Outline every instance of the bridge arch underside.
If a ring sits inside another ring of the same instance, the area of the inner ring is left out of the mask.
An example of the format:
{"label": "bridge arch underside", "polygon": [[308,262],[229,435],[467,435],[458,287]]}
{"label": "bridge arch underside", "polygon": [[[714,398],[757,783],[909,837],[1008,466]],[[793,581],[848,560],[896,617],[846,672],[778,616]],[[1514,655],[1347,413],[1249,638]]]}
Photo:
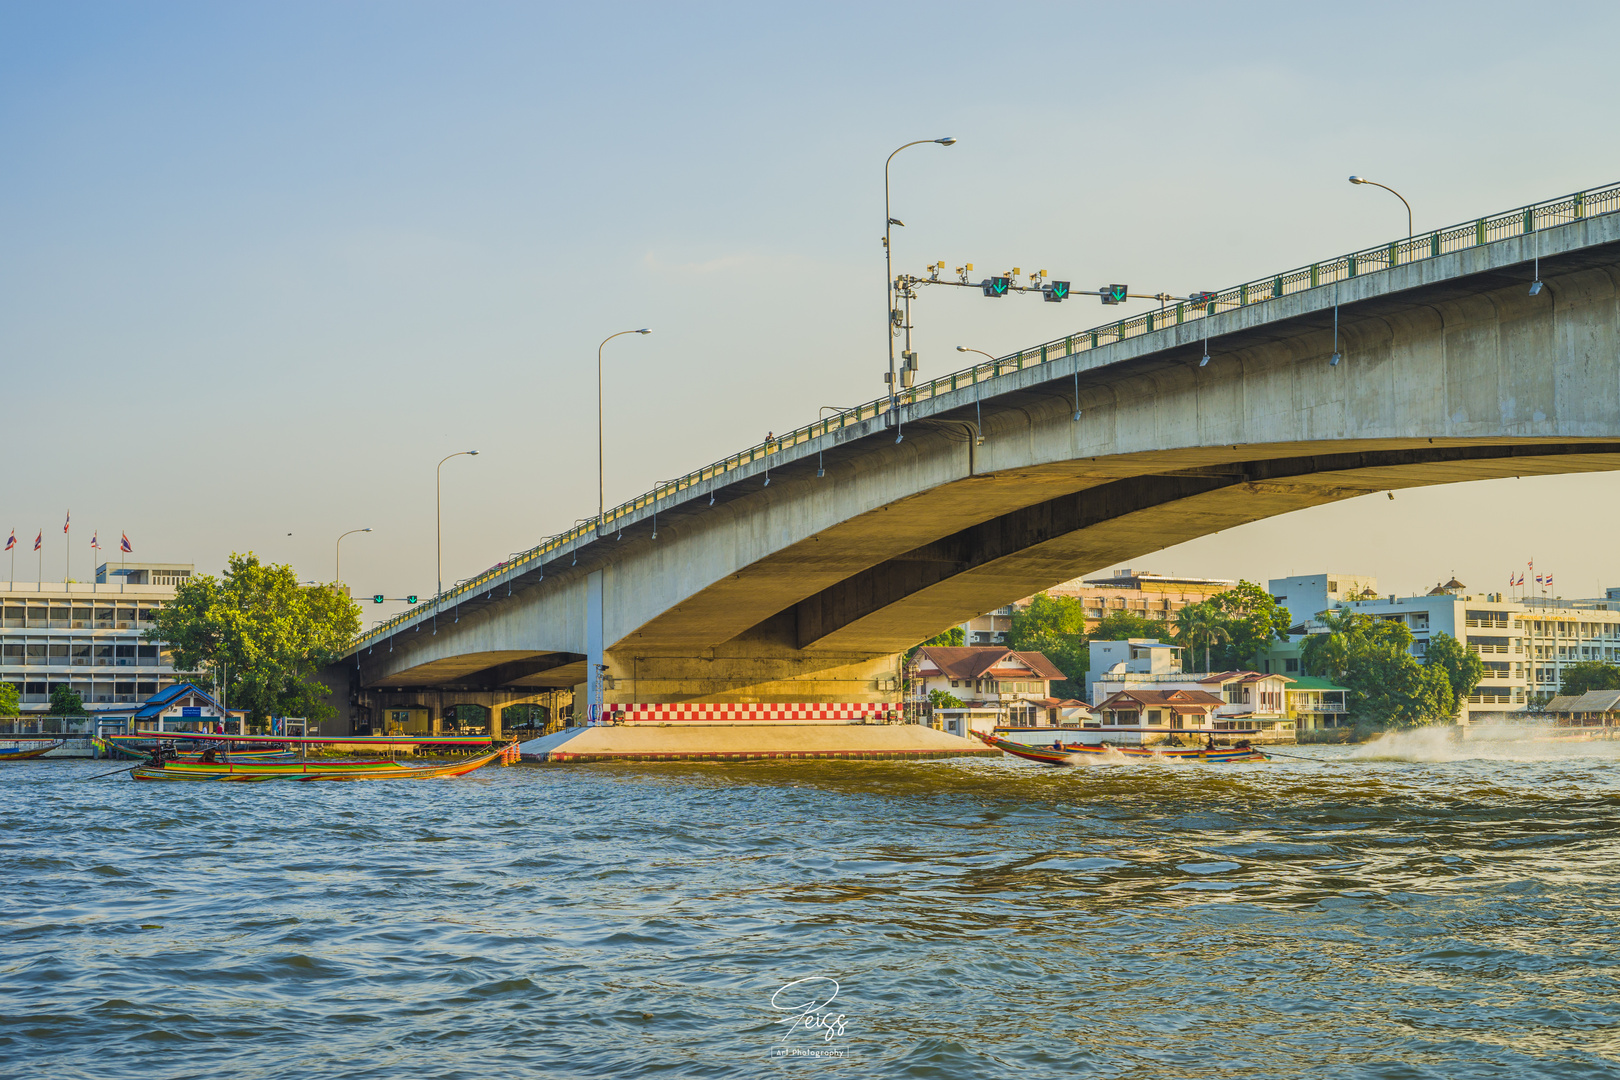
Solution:
{"label": "bridge arch underside", "polygon": [[[891,657],[942,630],[1014,600],[1115,563],[1258,520],[1378,492],[1478,480],[1620,470],[1620,439],[1546,442],[1495,439],[1476,441],[1425,439],[1324,453],[1315,446],[1235,447],[1202,452],[1203,464],[1186,464],[1186,453],[1172,455],[1175,467],[1113,479],[1003,513],[872,564],[763,617],[736,637],[703,650],[653,645],[648,637],[682,633],[676,612],[660,626],[657,620],[609,651],[610,666],[624,692],[607,694],[608,700],[806,700],[794,684],[843,683],[843,698],[853,697],[850,677],[865,673],[863,690],[880,692],[899,676]],[[708,602],[682,606],[698,609],[724,605],[739,619],[762,600],[757,585],[779,576],[767,565],[706,589]],[[949,491],[937,490],[893,506],[889,512],[926,514],[929,499],[949,499]],[[729,679],[713,669],[729,659]]]}

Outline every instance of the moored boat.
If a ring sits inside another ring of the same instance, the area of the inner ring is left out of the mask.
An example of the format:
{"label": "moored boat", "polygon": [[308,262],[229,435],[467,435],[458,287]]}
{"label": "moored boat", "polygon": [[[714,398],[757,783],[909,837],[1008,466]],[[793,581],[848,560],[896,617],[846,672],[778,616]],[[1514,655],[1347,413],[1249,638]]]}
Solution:
{"label": "moored boat", "polygon": [[20,743],[10,747],[0,747],[0,762],[28,760],[38,758],[64,745],[64,741],[54,741],[42,746],[32,747],[25,747]]}
{"label": "moored boat", "polygon": [[981,734],[986,743],[1014,756],[1050,765],[1071,765],[1088,760],[1103,759],[1110,755],[1117,755],[1129,759],[1165,759],[1200,763],[1221,764],[1270,761],[1267,755],[1247,745],[1228,747],[1113,747],[1097,745],[1067,744],[1048,746],[1030,745]]}
{"label": "moored boat", "polygon": [[507,765],[519,759],[516,742],[491,752],[459,762],[428,765],[409,765],[393,762],[194,763],[169,761],[135,767],[130,774],[135,780],[162,781],[256,782],[274,780],[306,781],[439,779],[464,775],[498,759]]}

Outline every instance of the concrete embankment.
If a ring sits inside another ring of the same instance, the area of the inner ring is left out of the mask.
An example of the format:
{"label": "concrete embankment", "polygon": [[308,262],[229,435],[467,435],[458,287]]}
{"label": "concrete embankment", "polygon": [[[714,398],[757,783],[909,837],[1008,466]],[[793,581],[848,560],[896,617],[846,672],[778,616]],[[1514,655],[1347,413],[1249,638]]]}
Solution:
{"label": "concrete embankment", "polygon": [[520,748],[525,761],[547,762],[756,760],[779,759],[919,759],[1001,755],[999,751],[978,742],[914,724],[812,725],[608,725],[567,729],[522,744]]}

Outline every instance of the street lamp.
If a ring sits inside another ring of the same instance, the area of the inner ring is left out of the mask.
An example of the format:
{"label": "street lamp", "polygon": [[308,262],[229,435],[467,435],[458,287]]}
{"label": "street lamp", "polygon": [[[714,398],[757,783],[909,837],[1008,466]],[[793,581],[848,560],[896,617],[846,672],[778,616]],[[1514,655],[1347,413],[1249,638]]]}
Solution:
{"label": "street lamp", "polygon": [[885,230],[884,243],[886,262],[886,331],[888,338],[888,371],[890,391],[890,414],[894,417],[897,406],[897,387],[893,348],[894,340],[893,313],[895,309],[894,280],[892,269],[892,251],[891,236],[892,226],[904,224],[891,216],[890,208],[890,162],[900,151],[913,146],[931,143],[947,146],[955,145],[955,137],[943,137],[937,139],[913,141],[903,145],[891,153],[885,163]]}
{"label": "street lamp", "polygon": [[1402,201],[1406,208],[1408,214],[1409,234],[1409,240],[1413,235],[1412,210],[1407,200],[1392,188],[1378,182],[1369,180],[1358,176],[1353,175],[1348,178],[1349,182],[1355,185],[1361,185],[1366,184],[1379,187],[1389,191]]}
{"label": "street lamp", "polygon": [[955,351],[966,353],[974,353],[985,356],[994,362],[997,358],[985,351],[971,348],[961,345],[957,345]]}
{"label": "street lamp", "polygon": [[373,530],[369,528],[364,528],[347,531],[339,536],[335,544],[334,573],[334,584],[341,585],[340,566],[340,549],[341,541],[344,537],[357,533],[368,533]]}
{"label": "street lamp", "polygon": [[606,343],[616,337],[633,333],[641,335],[651,334],[650,329],[643,328],[618,332],[610,335],[599,344],[598,355],[598,409],[599,431],[599,505],[598,526],[599,531],[605,524],[605,512],[603,452],[604,440],[603,431],[602,350]]}
{"label": "street lamp", "polygon": [[452,453],[441,460],[436,469],[436,539],[437,561],[437,585],[435,606],[437,609],[437,597],[442,594],[442,510],[441,489],[442,465],[456,456],[477,456],[478,450]]}

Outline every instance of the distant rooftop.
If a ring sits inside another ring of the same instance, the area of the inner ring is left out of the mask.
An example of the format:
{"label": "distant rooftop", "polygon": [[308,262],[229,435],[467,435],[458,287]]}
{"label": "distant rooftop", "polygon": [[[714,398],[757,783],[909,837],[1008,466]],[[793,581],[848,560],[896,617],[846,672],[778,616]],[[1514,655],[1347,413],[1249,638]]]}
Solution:
{"label": "distant rooftop", "polygon": [[1136,588],[1145,583],[1193,586],[1212,586],[1228,588],[1236,584],[1232,579],[1214,579],[1186,576],[1162,575],[1144,571],[1134,571],[1130,569],[1120,569],[1110,577],[1083,579],[1085,585]]}

